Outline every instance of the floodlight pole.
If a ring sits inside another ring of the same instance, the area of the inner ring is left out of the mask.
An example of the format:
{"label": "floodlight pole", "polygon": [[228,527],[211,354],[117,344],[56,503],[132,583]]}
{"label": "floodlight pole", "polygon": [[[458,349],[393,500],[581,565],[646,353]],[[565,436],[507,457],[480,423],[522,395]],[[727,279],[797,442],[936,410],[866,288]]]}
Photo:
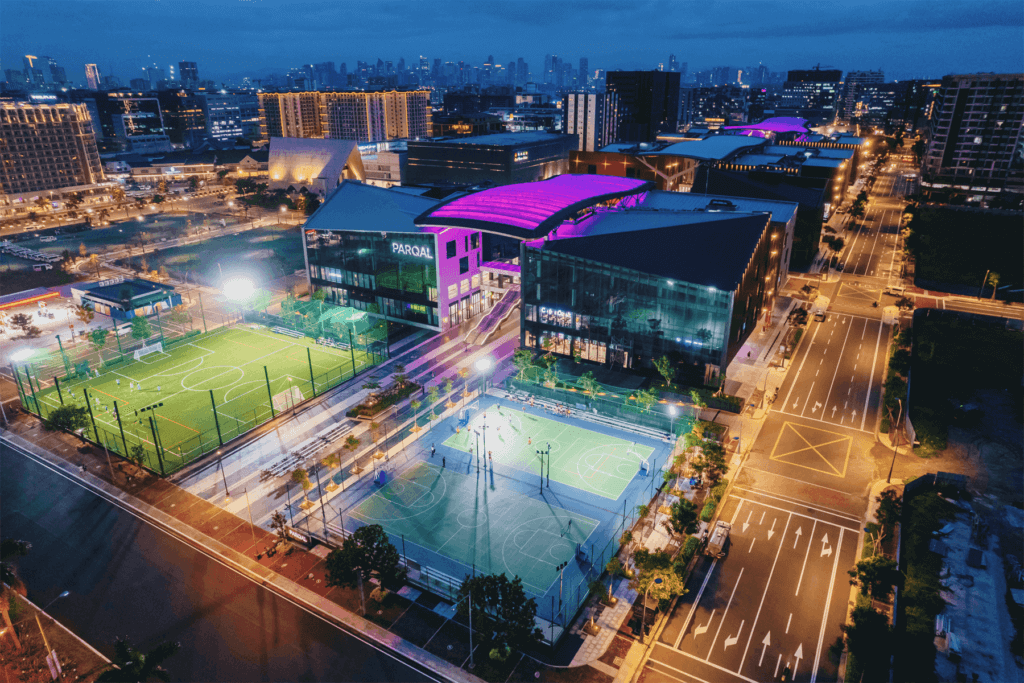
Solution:
{"label": "floodlight pole", "polygon": [[223,448],[223,440],[219,424],[219,420],[217,414],[217,409],[212,388],[209,392],[212,406],[213,410],[213,414],[218,435],[219,445]]}
{"label": "floodlight pole", "polygon": [[205,315],[204,309],[202,301],[201,290],[197,287],[196,291],[197,291],[201,312],[202,320],[203,318],[204,333],[208,333],[208,330]]}
{"label": "floodlight pole", "polygon": [[93,427],[96,440],[99,444],[100,439],[91,407],[88,393],[87,392],[87,387],[83,386],[83,394]]}
{"label": "floodlight pole", "polygon": [[354,347],[352,327],[350,324],[348,328],[349,343],[353,377],[357,374],[355,359],[354,354]]}
{"label": "floodlight pole", "polygon": [[267,388],[268,392],[268,397],[270,404],[270,408],[272,419],[275,417],[275,413],[273,403],[273,396],[271,390],[267,368],[266,364],[264,367],[266,383]]}
{"label": "floodlight pole", "polygon": [[155,452],[157,456],[161,472],[161,476],[166,476],[165,473],[162,457],[161,457],[159,441],[156,434],[156,430],[152,414],[148,416],[149,421],[153,438]]}
{"label": "floodlight pole", "polygon": [[124,456],[127,457],[128,456],[128,452],[125,435],[121,418],[118,405],[116,400],[114,400],[115,415],[117,419],[120,432],[124,449]]}
{"label": "floodlight pole", "polygon": [[62,391],[61,391],[58,377],[56,375],[52,378],[54,379],[55,386],[57,390],[59,399],[62,406],[64,405],[64,399],[63,401]]}

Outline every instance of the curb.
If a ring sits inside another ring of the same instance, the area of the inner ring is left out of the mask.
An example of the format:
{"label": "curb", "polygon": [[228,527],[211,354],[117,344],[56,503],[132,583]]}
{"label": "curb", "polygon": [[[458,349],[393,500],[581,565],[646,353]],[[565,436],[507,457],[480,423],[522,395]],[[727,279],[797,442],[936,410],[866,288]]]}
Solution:
{"label": "curb", "polygon": [[[0,429],[0,441],[4,441],[71,479],[80,481],[92,492],[147,522],[176,539],[217,560],[226,566],[330,623],[351,635],[394,654],[400,660],[451,681],[462,683],[483,683],[481,679],[405,641],[374,623],[351,613],[287,579],[253,562],[236,551],[186,525],[160,510],[108,484],[89,473],[75,476],[67,462],[17,435]],[[333,607],[325,609],[324,602]]]}

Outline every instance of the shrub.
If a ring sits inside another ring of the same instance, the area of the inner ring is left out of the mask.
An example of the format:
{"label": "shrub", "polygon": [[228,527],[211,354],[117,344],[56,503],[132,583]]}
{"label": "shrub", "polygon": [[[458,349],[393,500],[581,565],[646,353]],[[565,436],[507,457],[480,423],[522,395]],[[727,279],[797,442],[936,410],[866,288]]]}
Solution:
{"label": "shrub", "polygon": [[695,536],[689,536],[672,567],[680,577],[684,577],[688,565],[695,554],[700,544],[700,540]]}
{"label": "shrub", "polygon": [[706,522],[710,522],[714,514],[717,504],[712,501],[708,501],[703,508],[700,516],[700,520]]}

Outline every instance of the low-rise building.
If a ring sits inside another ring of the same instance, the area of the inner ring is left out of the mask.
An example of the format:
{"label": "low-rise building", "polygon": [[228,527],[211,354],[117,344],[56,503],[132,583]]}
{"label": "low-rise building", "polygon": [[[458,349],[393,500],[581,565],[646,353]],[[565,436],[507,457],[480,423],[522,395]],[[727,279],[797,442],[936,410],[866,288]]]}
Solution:
{"label": "low-rise building", "polygon": [[501,185],[542,180],[567,172],[569,164],[569,152],[577,146],[577,137],[543,132],[530,133],[507,133],[464,138],[409,141],[408,146],[408,184],[464,183]]}

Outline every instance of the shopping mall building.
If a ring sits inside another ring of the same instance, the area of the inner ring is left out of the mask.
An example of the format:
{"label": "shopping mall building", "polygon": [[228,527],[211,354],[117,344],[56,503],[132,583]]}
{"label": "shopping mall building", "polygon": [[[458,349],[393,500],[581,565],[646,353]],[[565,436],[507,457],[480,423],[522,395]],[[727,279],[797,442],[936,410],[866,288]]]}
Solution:
{"label": "shopping mall building", "polygon": [[[674,352],[685,362],[723,367],[747,335],[770,314],[775,295],[787,272],[797,204],[657,191],[645,180],[593,175],[559,175],[546,181],[508,185],[431,200],[412,188],[383,189],[346,180],[306,224],[305,241],[309,283],[314,290],[324,290],[328,300],[397,322],[441,331],[467,323],[466,331],[501,299],[519,305],[522,344],[537,349],[550,338],[554,353],[626,368],[649,364],[651,359]],[[503,261],[484,261],[485,242],[516,240],[520,258]]]}

